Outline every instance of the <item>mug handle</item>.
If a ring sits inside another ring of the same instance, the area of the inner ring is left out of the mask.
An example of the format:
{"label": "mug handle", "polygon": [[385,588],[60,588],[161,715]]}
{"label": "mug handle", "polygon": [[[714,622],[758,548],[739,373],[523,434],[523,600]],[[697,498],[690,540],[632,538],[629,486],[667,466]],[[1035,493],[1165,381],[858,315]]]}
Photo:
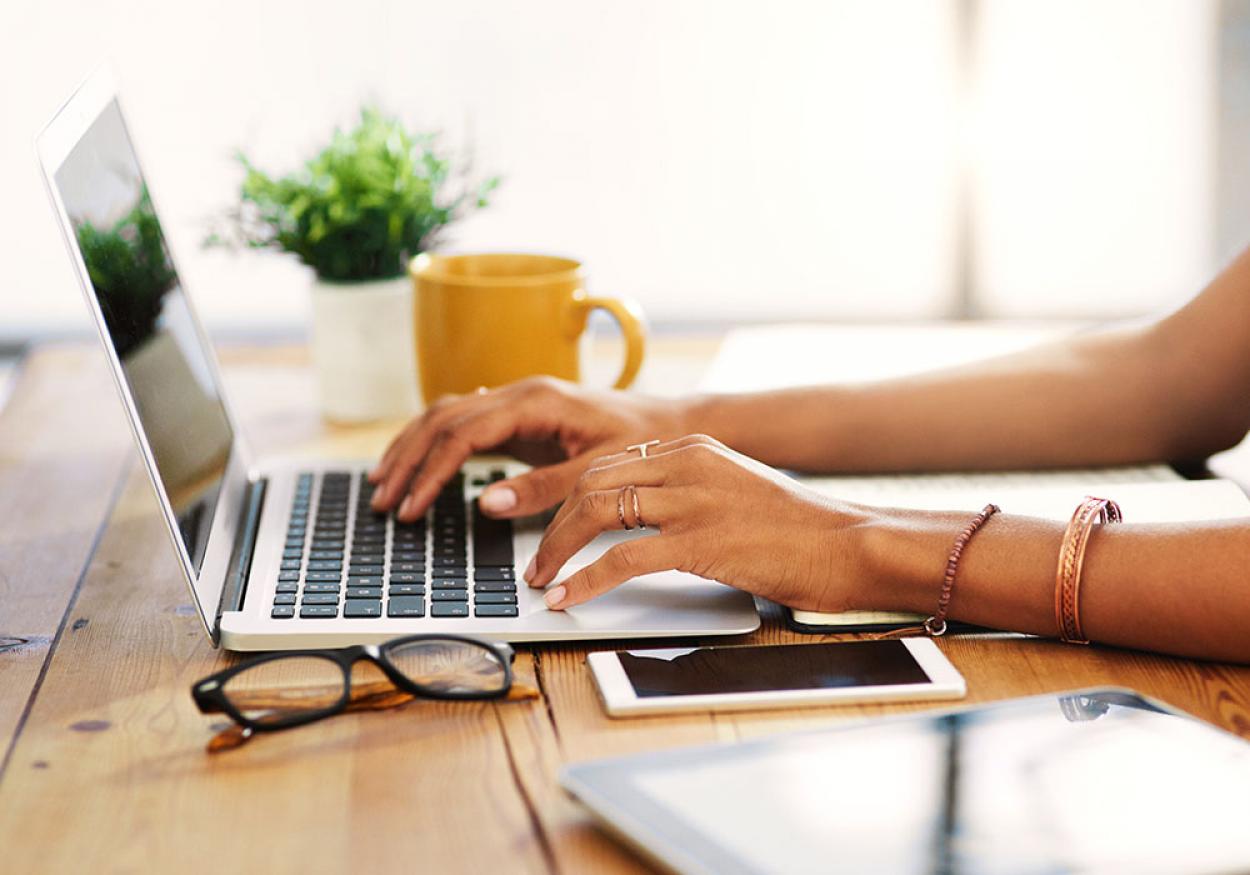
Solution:
{"label": "mug handle", "polygon": [[625,342],[625,360],[621,371],[612,388],[619,389],[628,388],[634,381],[641,367],[645,350],[645,338],[644,319],[641,309],[637,303],[627,298],[588,297],[580,301],[587,316],[592,309],[601,309],[606,311],[616,320]]}

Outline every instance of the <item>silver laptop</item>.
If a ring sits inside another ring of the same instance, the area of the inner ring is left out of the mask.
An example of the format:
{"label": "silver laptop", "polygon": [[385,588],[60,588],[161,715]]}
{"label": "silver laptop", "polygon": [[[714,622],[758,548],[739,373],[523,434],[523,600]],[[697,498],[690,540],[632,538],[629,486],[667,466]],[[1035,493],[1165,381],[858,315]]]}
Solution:
{"label": "silver laptop", "polygon": [[[750,632],[759,622],[751,597],[723,585],[677,572],[647,575],[568,612],[552,612],[517,576],[537,547],[541,521],[499,522],[477,512],[476,496],[489,481],[517,473],[519,466],[506,460],[472,459],[444,491],[424,520],[409,525],[369,511],[368,461],[256,461],[250,456],[219,379],[213,353],[176,271],[109,76],[101,72],[83,84],[39,136],[37,145],[45,180],[194,602],[213,643],[237,650],[345,646],[420,632],[465,633],[509,641],[722,635]],[[600,556],[620,536],[600,538],[573,560],[566,573]]]}

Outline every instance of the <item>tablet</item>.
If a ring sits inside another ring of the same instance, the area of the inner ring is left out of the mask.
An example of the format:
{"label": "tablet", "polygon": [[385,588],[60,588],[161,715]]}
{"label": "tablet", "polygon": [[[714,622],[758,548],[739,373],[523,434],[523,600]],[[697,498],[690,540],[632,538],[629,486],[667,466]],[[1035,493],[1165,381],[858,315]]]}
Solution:
{"label": "tablet", "polygon": [[617,717],[700,710],[737,710],[851,703],[953,699],[965,696],[965,681],[931,639],[918,637],[910,639],[793,645],[691,647],[595,652],[587,658],[607,713]]}
{"label": "tablet", "polygon": [[965,710],[914,715],[730,745],[668,751],[575,765],[562,771],[562,785],[583,802],[604,825],[653,860],[678,873],[825,873],[834,871],[888,873],[1191,873],[1250,872],[1250,743],[1126,690],[1098,690],[1009,701]]}

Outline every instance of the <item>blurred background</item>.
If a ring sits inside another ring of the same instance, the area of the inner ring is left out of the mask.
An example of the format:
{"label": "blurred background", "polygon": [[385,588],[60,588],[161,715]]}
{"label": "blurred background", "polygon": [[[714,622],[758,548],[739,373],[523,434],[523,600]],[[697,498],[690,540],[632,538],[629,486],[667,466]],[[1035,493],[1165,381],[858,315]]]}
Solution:
{"label": "blurred background", "polygon": [[288,257],[203,249],[209,219],[236,201],[241,172],[231,155],[241,148],[266,170],[289,170],[371,100],[475,156],[475,168],[505,178],[490,207],[454,227],[444,249],[541,251],[575,256],[588,264],[592,291],[637,297],[657,327],[793,320],[921,320],[943,318],[1113,318],[1170,307],[1191,294],[1250,238],[1250,7],[1246,0],[771,0],[767,3],[684,0],[487,2],[406,0],[181,3],[138,0],[44,0],[0,5],[0,153],[6,208],[0,215],[0,343],[13,347],[36,337],[86,334],[90,325],[37,172],[31,139],[83,76],[103,62],[112,66],[185,282],[216,336],[298,335],[307,329],[307,270]]}

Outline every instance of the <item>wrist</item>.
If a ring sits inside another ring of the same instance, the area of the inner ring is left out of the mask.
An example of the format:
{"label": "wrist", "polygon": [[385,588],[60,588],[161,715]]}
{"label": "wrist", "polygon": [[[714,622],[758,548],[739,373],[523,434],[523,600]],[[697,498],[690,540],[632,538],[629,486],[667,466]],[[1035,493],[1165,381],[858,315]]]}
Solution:
{"label": "wrist", "polygon": [[863,584],[855,589],[856,609],[932,613],[940,594],[946,564],[951,547],[967,521],[967,514],[957,514],[870,508],[869,520],[860,528],[859,548],[860,566],[863,570]]}
{"label": "wrist", "polygon": [[731,447],[737,447],[741,441],[739,423],[742,418],[742,410],[745,400],[742,396],[707,394],[689,397],[680,401],[679,416],[683,434],[706,434]]}

